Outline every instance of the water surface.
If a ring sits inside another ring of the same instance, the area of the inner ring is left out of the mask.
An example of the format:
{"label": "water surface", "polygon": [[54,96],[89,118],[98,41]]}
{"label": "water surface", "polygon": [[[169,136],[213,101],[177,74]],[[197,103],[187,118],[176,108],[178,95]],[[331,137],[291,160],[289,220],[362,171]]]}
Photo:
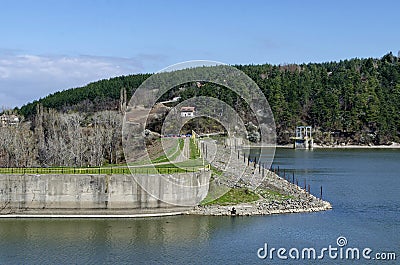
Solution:
{"label": "water surface", "polygon": [[[319,249],[329,245],[336,246],[336,239],[340,236],[345,236],[348,242],[347,246],[362,248],[368,247],[376,251],[395,251],[400,259],[400,175],[399,170],[400,150],[316,150],[312,151],[277,149],[274,165],[286,169],[289,175],[293,170],[300,184],[306,178],[311,187],[311,192],[319,197],[319,187],[323,185],[323,196],[333,204],[333,210],[326,212],[247,217],[234,217],[180,216],[159,218],[114,220],[24,219],[0,220],[0,264],[7,264],[250,264],[380,264],[376,261],[319,260],[283,261],[276,258],[262,260],[257,257],[257,250],[266,243],[271,247],[297,248],[312,247]],[[397,264],[393,261],[380,262],[386,264]]]}

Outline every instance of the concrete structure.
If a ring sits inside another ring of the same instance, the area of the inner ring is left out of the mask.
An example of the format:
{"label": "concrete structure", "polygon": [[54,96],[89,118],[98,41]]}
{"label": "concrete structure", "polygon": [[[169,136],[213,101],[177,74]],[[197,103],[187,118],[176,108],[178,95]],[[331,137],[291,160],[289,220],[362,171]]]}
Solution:
{"label": "concrete structure", "polygon": [[180,111],[181,117],[194,117],[195,107],[182,107]]}
{"label": "concrete structure", "polygon": [[196,172],[171,174],[171,175],[75,175],[20,175],[14,174],[0,175],[0,214],[20,212],[24,210],[43,209],[76,209],[80,210],[101,209],[111,210],[116,209],[124,209],[159,208],[196,205],[207,196],[211,171],[202,170]]}
{"label": "concrete structure", "polygon": [[312,128],[311,126],[297,126],[296,131],[296,135],[297,136],[290,138],[294,140],[294,148],[297,149],[308,149],[308,148],[312,149],[313,147]]}

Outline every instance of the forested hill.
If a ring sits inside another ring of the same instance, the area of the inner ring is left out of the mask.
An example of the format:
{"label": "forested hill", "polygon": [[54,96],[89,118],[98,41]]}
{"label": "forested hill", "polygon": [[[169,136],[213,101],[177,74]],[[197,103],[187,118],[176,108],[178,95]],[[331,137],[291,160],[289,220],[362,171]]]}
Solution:
{"label": "forested hill", "polygon": [[[337,138],[344,137],[351,143],[364,143],[385,144],[391,141],[399,142],[400,138],[400,62],[399,58],[390,53],[378,59],[353,59],[336,62],[302,64],[276,65],[265,64],[261,65],[235,65],[238,69],[242,70],[256,82],[266,96],[273,111],[277,127],[278,139],[280,143],[287,143],[296,125],[304,124],[311,125],[318,130],[318,141],[324,141],[324,137],[331,137],[333,131]],[[150,74],[140,74],[113,78],[92,83],[86,86],[55,93],[44,98],[21,107],[20,114],[28,117],[34,114],[36,104],[40,103],[45,107],[61,110],[94,111],[117,108],[121,88],[126,88],[129,100],[132,93]],[[210,95],[215,94],[215,88],[211,86],[205,86],[202,93]]]}
{"label": "forested hill", "polygon": [[343,136],[354,143],[363,144],[368,143],[385,144],[391,141],[399,142],[400,136],[400,59],[390,53],[379,59],[353,59],[336,62],[297,65],[275,66],[268,65],[244,66],[238,67],[251,77],[255,81],[265,94],[273,111],[277,127],[278,139],[282,141],[287,139],[287,129],[291,132],[297,124],[309,124],[323,132],[335,132],[337,137]]}
{"label": "forested hill", "polygon": [[37,100],[22,106],[18,112],[26,118],[30,118],[36,113],[36,105],[40,104],[45,107],[54,109],[65,112],[71,110],[85,112],[94,112],[104,110],[114,110],[118,108],[121,88],[125,88],[127,92],[127,97],[130,98],[134,89],[138,87],[142,82],[148,78],[151,74],[135,74],[137,75],[123,76],[101,80],[94,82],[82,87],[74,88],[54,93],[49,95],[42,99]]}

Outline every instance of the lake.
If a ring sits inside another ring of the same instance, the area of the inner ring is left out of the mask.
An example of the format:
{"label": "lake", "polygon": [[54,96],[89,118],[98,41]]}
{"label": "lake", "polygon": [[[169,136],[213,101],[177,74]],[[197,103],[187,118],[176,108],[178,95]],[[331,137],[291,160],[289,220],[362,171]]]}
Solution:
{"label": "lake", "polygon": [[269,248],[300,249],[313,248],[319,251],[330,246],[338,248],[337,238],[341,236],[346,238],[347,244],[341,249],[352,248],[364,249],[369,247],[372,251],[371,257],[377,252],[396,252],[398,264],[400,257],[400,162],[400,150],[386,149],[328,149],[305,150],[277,149],[274,165],[286,169],[290,175],[293,170],[301,185],[306,178],[312,193],[319,197],[319,189],[322,184],[324,198],[332,203],[333,210],[323,212],[266,216],[240,217],[182,216],[141,219],[106,220],[102,219],[89,220],[81,219],[10,219],[0,220],[0,264],[178,264],[358,264],[396,264],[396,261],[358,260],[335,259],[329,258],[326,252],[323,260],[294,260],[290,258],[286,260],[278,259],[276,252],[273,258],[260,259],[256,253],[267,243]]}

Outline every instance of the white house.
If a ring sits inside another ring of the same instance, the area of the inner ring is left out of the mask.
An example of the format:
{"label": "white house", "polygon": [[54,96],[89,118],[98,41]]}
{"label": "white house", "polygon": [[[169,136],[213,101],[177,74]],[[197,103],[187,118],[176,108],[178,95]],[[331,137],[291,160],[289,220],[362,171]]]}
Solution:
{"label": "white house", "polygon": [[19,121],[19,117],[13,114],[11,115],[4,114],[0,116],[0,126],[2,127],[9,126],[18,125]]}
{"label": "white house", "polygon": [[194,117],[195,107],[181,107],[180,111],[181,115],[181,117]]}

